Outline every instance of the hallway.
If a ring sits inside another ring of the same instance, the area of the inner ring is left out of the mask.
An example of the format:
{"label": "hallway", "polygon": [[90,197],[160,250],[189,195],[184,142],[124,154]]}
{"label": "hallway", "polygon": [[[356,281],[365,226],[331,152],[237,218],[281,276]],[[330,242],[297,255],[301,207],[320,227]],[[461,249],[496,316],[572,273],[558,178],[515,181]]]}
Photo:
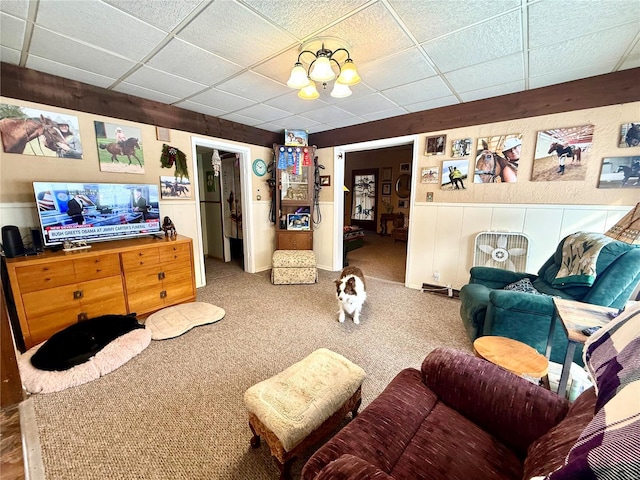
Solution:
{"label": "hallway", "polygon": [[359,267],[363,272],[365,277],[374,277],[404,284],[406,267],[406,253],[407,243],[402,241],[394,242],[390,236],[381,236],[373,232],[365,231],[364,246],[358,249],[351,251],[347,254],[347,261],[350,265]]}

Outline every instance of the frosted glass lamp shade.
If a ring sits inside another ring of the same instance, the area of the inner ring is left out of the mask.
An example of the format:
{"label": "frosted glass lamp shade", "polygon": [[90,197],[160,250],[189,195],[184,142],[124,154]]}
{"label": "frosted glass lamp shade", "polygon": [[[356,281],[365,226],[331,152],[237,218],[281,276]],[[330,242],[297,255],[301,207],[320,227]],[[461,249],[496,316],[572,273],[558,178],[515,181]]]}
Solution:
{"label": "frosted glass lamp shade", "polygon": [[338,78],[337,82],[347,85],[352,86],[357,84],[362,80],[357,72],[355,65],[351,59],[347,59],[342,67],[341,72]]}
{"label": "frosted glass lamp shade", "polygon": [[337,81],[334,83],[334,87],[331,93],[331,96],[335,98],[344,98],[349,96],[353,93],[352,92],[349,88],[350,87]]}
{"label": "frosted glass lamp shade", "polygon": [[311,100],[315,99],[319,97],[319,93],[316,88],[315,82],[309,82],[309,85],[301,89],[298,94],[298,97],[307,100]]}
{"label": "frosted glass lamp shade", "polygon": [[330,61],[328,57],[320,55],[315,61],[309,75],[312,80],[319,82],[325,82],[333,80],[335,77],[335,73],[331,67]]}
{"label": "frosted glass lamp shade", "polygon": [[291,88],[300,89],[309,86],[309,81],[307,73],[301,63],[296,63],[293,68],[289,79],[286,84]]}

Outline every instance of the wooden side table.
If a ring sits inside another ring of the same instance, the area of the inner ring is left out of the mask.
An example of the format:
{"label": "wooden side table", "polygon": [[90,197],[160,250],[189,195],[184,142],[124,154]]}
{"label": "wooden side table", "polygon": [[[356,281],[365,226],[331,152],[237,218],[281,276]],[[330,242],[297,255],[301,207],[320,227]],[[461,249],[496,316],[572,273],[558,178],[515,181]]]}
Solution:
{"label": "wooden side table", "polygon": [[533,348],[519,341],[508,338],[496,336],[483,336],[475,340],[473,344],[475,352],[478,356],[507,370],[517,375],[535,378],[541,378],[547,376],[548,366],[548,359]]}
{"label": "wooden side table", "polygon": [[552,317],[546,349],[546,357],[549,358],[551,353],[551,347],[556,320],[559,319],[567,336],[568,344],[562,368],[561,375],[558,387],[558,394],[564,397],[566,393],[566,389],[568,381],[568,377],[577,344],[584,344],[588,338],[582,332],[583,328],[595,326],[603,326],[611,320],[610,314],[617,312],[617,309],[584,303],[576,301],[558,298],[553,298],[555,313]]}

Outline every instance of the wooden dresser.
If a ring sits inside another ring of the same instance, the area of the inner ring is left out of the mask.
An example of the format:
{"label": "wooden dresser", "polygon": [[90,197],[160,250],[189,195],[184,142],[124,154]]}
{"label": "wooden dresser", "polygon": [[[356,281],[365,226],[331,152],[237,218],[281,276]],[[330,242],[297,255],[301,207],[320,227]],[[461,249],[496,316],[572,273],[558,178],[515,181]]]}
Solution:
{"label": "wooden dresser", "polygon": [[6,259],[6,266],[21,332],[14,333],[22,336],[26,350],[47,339],[54,333],[65,327],[83,320],[105,314],[122,314],[135,313],[139,316],[145,316],[164,307],[196,300],[192,242],[190,238],[179,236],[175,239],[147,237],[99,243],[94,243],[90,249],[73,252],[46,252],[37,256]]}

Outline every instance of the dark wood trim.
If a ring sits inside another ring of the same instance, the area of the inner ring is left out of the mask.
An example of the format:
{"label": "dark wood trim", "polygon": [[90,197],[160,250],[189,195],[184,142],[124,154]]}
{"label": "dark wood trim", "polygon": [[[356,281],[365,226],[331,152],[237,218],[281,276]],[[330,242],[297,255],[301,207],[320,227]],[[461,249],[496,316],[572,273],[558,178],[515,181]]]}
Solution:
{"label": "dark wood trim", "polygon": [[456,128],[531,117],[584,109],[640,101],[640,89],[638,85],[640,77],[640,67],[622,71],[502,96],[434,109],[317,133],[310,135],[309,142],[319,148],[342,145],[428,132],[436,132]]}
{"label": "dark wood trim", "polygon": [[[310,143],[321,148],[429,132],[445,131],[449,129],[625,103],[640,101],[640,91],[637,87],[640,68],[631,69],[507,95],[424,111],[313,134],[309,138]],[[5,63],[0,63],[1,94],[6,97],[168,128],[224,139],[268,147],[281,142],[283,133],[271,132],[149,100],[143,99]]]}
{"label": "dark wood trim", "polygon": [[178,130],[245,143],[270,147],[275,143],[282,141],[284,133],[276,133],[165,104],[113,91],[6,63],[0,63],[0,76],[1,94],[7,97],[89,113],[113,117],[119,119]]}
{"label": "dark wood trim", "polygon": [[0,389],[0,407],[2,410],[20,403],[24,398],[23,390],[18,368],[16,355],[7,307],[4,288],[4,279],[0,278],[0,367],[2,387]]}

